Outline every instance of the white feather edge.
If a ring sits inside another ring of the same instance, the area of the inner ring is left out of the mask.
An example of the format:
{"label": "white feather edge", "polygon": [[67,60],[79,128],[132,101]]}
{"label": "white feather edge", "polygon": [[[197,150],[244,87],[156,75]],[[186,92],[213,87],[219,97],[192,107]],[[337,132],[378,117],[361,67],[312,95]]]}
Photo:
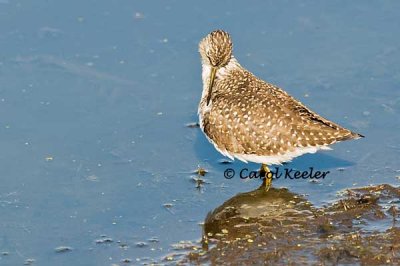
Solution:
{"label": "white feather edge", "polygon": [[237,159],[246,163],[251,162],[269,165],[280,165],[285,162],[289,162],[296,157],[300,156],[307,153],[315,153],[319,150],[331,150],[331,148],[327,146],[323,145],[318,146],[298,147],[293,151],[289,152],[285,152],[284,154],[271,156],[263,156],[252,154],[245,154],[231,153],[225,150],[222,150],[205,134],[209,142],[213,144],[216,150],[225,156],[233,160]]}

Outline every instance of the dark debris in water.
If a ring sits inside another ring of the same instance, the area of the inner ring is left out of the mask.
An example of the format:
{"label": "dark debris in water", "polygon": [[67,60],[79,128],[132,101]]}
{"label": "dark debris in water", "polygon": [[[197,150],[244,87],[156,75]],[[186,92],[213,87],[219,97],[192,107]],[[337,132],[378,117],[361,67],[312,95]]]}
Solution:
{"label": "dark debris in water", "polygon": [[153,243],[159,243],[159,239],[157,237],[153,237],[149,239],[148,238],[148,242]]}
{"label": "dark debris in water", "polygon": [[205,179],[200,176],[195,176],[197,177],[192,177],[192,180],[195,184],[197,189],[201,189],[205,184],[210,184],[210,182],[209,182]]}
{"label": "dark debris in water", "polygon": [[208,184],[208,183],[203,177],[209,172],[206,169],[199,166],[198,169],[193,172],[196,176],[192,176],[192,181],[196,184],[196,188],[199,189],[201,189],[202,188],[204,184]]}
{"label": "dark debris in water", "polygon": [[110,243],[114,242],[113,239],[105,236],[102,236],[102,238],[98,239],[95,241],[97,245],[98,244]]}
{"label": "dark debris in water", "polygon": [[129,246],[128,244],[119,242],[119,247],[124,250],[126,250],[130,247]]}
{"label": "dark debris in water", "polygon": [[138,242],[134,245],[136,245],[136,247],[143,248],[148,246],[148,244],[144,242]]}
{"label": "dark debris in water", "polygon": [[198,168],[198,169],[194,171],[194,175],[195,174],[199,176],[205,176],[208,172],[205,168],[199,167]]}
{"label": "dark debris in water", "polygon": [[32,265],[36,260],[32,258],[28,258],[30,259],[26,259],[24,263],[24,265]]}
{"label": "dark debris in water", "polygon": [[55,250],[56,253],[63,253],[67,252],[72,251],[72,247],[66,246],[58,246],[60,247],[56,247]]}
{"label": "dark debris in water", "polygon": [[172,248],[175,250],[191,250],[196,246],[190,241],[180,241],[179,243],[173,244],[172,243]]}
{"label": "dark debris in water", "polygon": [[189,128],[199,128],[200,126],[198,122],[190,122],[192,123],[187,123],[185,126]]}
{"label": "dark debris in water", "polygon": [[164,208],[169,209],[173,207],[175,205],[171,203],[164,203],[163,206]]}
{"label": "dark debris in water", "polygon": [[219,160],[218,159],[218,163],[223,165],[228,164],[232,164],[233,162],[234,161],[224,158]]}
{"label": "dark debris in water", "polygon": [[120,261],[123,263],[131,263],[132,261],[133,260],[129,258],[125,258]]}
{"label": "dark debris in water", "polygon": [[178,254],[172,253],[166,256],[165,257],[163,260],[165,262],[171,262],[176,261],[180,256],[181,258],[181,254]]}
{"label": "dark debris in water", "polygon": [[[400,264],[400,229],[397,223],[399,204],[391,204],[400,198],[400,189],[387,185],[378,185],[369,187],[347,190],[343,197],[330,205],[319,208],[315,207],[303,197],[295,194],[286,189],[278,189],[272,188],[266,193],[262,187],[253,191],[236,195],[208,214],[205,220],[203,237],[201,243],[181,242],[172,247],[176,250],[184,251],[185,255],[170,254],[163,260],[180,264],[207,264],[218,265],[222,264],[265,265],[307,265],[311,264],[320,265],[355,264],[367,265]],[[381,226],[375,230],[366,230],[365,225],[377,223]]]}

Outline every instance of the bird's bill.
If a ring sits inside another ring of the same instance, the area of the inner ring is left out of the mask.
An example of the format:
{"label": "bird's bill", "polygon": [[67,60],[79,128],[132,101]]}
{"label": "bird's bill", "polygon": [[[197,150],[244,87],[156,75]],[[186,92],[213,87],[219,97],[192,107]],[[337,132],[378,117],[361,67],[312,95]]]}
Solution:
{"label": "bird's bill", "polygon": [[211,99],[211,97],[212,89],[216,73],[216,69],[215,67],[211,67],[209,83],[208,92],[207,100],[207,104],[208,106]]}

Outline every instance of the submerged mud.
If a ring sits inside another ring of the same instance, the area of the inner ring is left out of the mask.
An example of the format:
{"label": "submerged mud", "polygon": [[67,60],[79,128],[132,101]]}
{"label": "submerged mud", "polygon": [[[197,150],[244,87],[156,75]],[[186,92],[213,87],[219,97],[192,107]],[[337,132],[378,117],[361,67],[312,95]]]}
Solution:
{"label": "submerged mud", "polygon": [[369,187],[345,190],[339,200],[327,206],[316,208],[304,198],[283,188],[279,189],[272,188],[266,193],[262,187],[253,191],[236,195],[208,214],[204,222],[204,228],[201,243],[185,245],[183,255],[171,254],[164,260],[180,264],[272,264],[277,265],[328,264],[400,264],[400,231],[397,220],[400,195],[400,189],[387,185],[378,185]]}

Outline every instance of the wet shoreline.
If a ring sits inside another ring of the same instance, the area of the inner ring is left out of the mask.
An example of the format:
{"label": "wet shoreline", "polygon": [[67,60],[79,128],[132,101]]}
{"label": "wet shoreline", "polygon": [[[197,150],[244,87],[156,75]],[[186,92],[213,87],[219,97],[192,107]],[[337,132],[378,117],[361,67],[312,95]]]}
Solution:
{"label": "wet shoreline", "polygon": [[[400,229],[398,225],[399,213],[400,189],[386,184],[361,188],[354,188],[346,190],[343,197],[328,206],[317,208],[304,198],[284,188],[280,189],[272,188],[267,193],[262,186],[256,190],[236,195],[209,213],[205,219],[203,227],[203,234],[201,243],[187,244],[184,250],[180,255],[172,253],[164,258],[164,262],[173,262],[179,264],[257,264],[292,265],[327,264],[331,265],[342,264],[400,264]],[[377,222],[389,224],[377,230],[366,230],[368,224]]]}

